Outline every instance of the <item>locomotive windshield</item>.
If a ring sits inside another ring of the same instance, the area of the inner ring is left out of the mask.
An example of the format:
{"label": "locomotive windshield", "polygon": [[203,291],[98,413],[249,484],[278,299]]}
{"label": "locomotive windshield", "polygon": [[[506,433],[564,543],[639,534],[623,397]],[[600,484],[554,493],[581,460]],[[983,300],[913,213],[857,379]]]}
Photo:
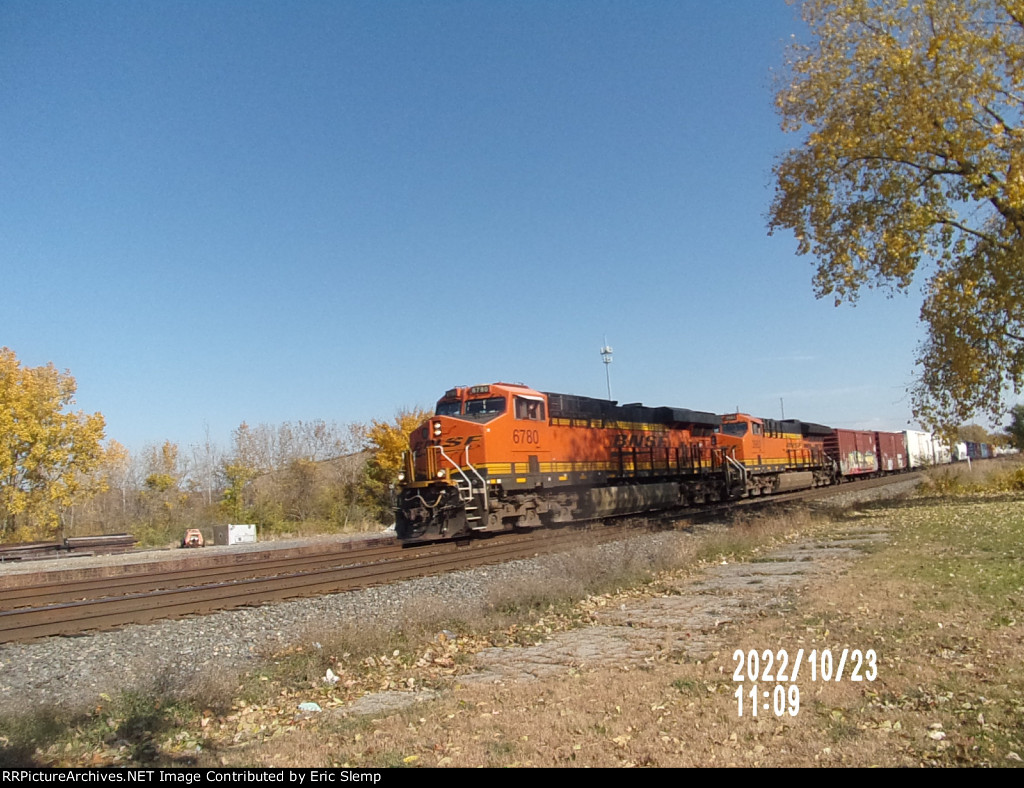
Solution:
{"label": "locomotive windshield", "polygon": [[505,412],[506,408],[506,401],[504,397],[491,397],[483,399],[469,400],[465,403],[465,409],[464,418],[480,421],[488,421]]}
{"label": "locomotive windshield", "polygon": [[720,428],[722,434],[738,437],[742,437],[747,434],[748,424],[745,422],[735,422],[733,423],[723,423]]}
{"label": "locomotive windshield", "polygon": [[480,399],[473,399],[463,402],[456,400],[442,400],[437,403],[435,411],[435,416],[445,416],[456,417],[476,421],[486,422],[498,416],[506,411],[506,399],[502,397],[491,397]]}
{"label": "locomotive windshield", "polygon": [[436,406],[435,415],[440,416],[457,416],[461,414],[462,405],[461,401],[456,400],[454,401],[439,401]]}

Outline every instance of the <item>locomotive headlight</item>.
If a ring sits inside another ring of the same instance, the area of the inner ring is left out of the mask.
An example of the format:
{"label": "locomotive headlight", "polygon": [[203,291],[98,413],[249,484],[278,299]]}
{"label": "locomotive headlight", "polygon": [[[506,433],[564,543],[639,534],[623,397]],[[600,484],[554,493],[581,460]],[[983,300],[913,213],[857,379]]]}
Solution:
{"label": "locomotive headlight", "polygon": [[398,477],[397,477],[399,482],[404,482],[406,477],[405,473],[403,472],[399,472]]}
{"label": "locomotive headlight", "polygon": [[441,424],[438,420],[433,423],[433,435],[436,437],[440,437],[442,430]]}
{"label": "locomotive headlight", "polygon": [[443,470],[438,470],[436,476],[439,479],[444,479],[447,473]]}

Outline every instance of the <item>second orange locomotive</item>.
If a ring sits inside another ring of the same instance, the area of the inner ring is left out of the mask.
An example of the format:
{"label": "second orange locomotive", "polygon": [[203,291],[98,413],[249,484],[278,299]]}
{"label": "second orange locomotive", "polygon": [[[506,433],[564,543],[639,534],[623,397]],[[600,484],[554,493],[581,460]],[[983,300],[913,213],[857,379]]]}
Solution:
{"label": "second orange locomotive", "polygon": [[438,402],[434,415],[413,433],[397,489],[396,528],[398,537],[406,541],[460,538],[479,532],[493,532],[667,508],[828,484],[836,479],[837,467],[822,448],[828,428],[796,421],[772,421],[736,414],[725,416],[679,408],[621,405],[609,400],[536,391],[520,384],[499,383],[450,389]]}

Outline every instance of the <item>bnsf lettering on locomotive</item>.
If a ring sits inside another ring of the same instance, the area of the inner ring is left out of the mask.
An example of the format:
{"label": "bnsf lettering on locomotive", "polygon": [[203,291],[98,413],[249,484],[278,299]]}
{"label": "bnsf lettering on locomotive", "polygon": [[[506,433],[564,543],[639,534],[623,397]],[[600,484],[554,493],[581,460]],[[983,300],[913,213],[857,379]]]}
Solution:
{"label": "bnsf lettering on locomotive", "polygon": [[446,439],[443,443],[443,447],[448,449],[452,448],[456,448],[464,444],[468,447],[472,442],[480,440],[480,435],[473,435],[464,439],[461,437],[451,437]]}
{"label": "bnsf lettering on locomotive", "polygon": [[646,435],[636,434],[629,435],[625,434],[620,434],[615,436],[613,444],[615,448],[662,448],[668,446],[668,440],[666,436],[649,434]]}

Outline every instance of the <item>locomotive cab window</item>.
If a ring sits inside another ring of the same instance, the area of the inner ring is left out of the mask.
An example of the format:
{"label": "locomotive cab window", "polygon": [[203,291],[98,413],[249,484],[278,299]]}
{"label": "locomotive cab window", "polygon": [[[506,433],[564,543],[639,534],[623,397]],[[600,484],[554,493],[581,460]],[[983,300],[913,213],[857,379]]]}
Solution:
{"label": "locomotive cab window", "polygon": [[435,415],[440,416],[457,416],[461,414],[462,404],[459,400],[454,401],[439,401],[436,406]]}
{"label": "locomotive cab window", "polygon": [[491,397],[483,399],[466,400],[465,407],[464,417],[470,419],[478,421],[488,421],[505,412],[506,408],[506,401],[504,397]]}
{"label": "locomotive cab window", "polygon": [[748,426],[746,422],[735,422],[731,423],[726,423],[722,424],[720,430],[722,434],[737,437],[742,437],[746,435]]}
{"label": "locomotive cab window", "polygon": [[546,417],[545,414],[545,406],[542,400],[520,396],[515,396],[515,418],[521,420],[544,421]]}

